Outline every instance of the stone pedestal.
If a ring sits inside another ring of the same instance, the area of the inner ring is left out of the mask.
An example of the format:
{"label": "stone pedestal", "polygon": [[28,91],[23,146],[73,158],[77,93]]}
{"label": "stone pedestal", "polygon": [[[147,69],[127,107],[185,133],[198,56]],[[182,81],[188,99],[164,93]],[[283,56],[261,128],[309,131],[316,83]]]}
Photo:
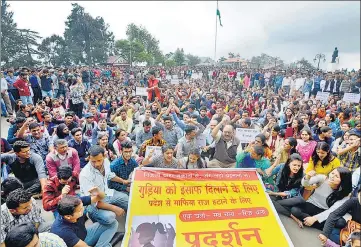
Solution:
{"label": "stone pedestal", "polygon": [[329,63],[327,67],[327,72],[336,72],[334,71],[339,70],[339,64],[337,63]]}

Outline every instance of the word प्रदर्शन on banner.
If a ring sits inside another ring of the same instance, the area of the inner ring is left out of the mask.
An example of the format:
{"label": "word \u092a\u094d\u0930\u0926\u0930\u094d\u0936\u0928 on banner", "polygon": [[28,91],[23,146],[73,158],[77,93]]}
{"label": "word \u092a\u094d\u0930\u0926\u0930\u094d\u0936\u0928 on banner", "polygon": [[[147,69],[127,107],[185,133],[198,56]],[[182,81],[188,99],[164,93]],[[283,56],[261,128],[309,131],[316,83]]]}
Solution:
{"label": "word \u092a\u094d\u0930\u0926\u0930\u094d\u0936\u0928 on banner", "polygon": [[250,247],[294,247],[264,189],[262,182],[254,169],[206,169],[190,170],[143,168],[134,170],[133,180],[130,194],[126,225],[126,233],[122,242],[122,247],[231,247],[245,246]]}

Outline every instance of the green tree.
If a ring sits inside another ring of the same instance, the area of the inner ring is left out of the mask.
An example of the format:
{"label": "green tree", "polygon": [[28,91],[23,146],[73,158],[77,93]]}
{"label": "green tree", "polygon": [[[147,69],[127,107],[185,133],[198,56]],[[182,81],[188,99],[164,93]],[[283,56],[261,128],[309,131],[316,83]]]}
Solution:
{"label": "green tree", "polygon": [[57,35],[53,35],[51,36],[46,38],[42,40],[41,44],[39,45],[38,50],[40,53],[39,58],[44,59],[47,64],[50,64],[55,67],[56,66],[63,66],[71,65],[70,57],[70,53],[63,37]]}
{"label": "green tree", "polygon": [[177,65],[177,63],[172,59],[167,60],[165,62],[165,66],[168,67],[173,67]]}
{"label": "green tree", "polygon": [[127,27],[126,34],[128,38],[128,40],[133,41],[137,41],[141,43],[144,47],[146,53],[152,56],[151,63],[164,63],[165,58],[160,50],[159,46],[159,42],[155,37],[151,35],[147,29],[143,26],[138,26],[134,23],[130,23]]}
{"label": "green tree", "polygon": [[14,12],[7,10],[11,6],[5,2],[7,1],[2,1],[1,6],[2,10],[1,25],[1,62],[3,66],[7,67],[30,66],[34,66],[39,62],[34,59],[33,55],[38,54],[37,48],[38,44],[38,40],[41,38],[37,32],[27,29],[18,29],[16,24],[13,19]]}
{"label": "green tree", "polygon": [[100,17],[93,18],[89,13],[86,13],[83,7],[77,4],[72,4],[72,10],[65,23],[66,25],[64,36],[65,41],[71,53],[71,57],[74,63],[77,64],[86,62],[89,65],[96,63],[104,62],[110,53],[114,40],[114,36],[112,32],[108,31],[109,25],[105,24],[104,19]]}
{"label": "green tree", "polygon": [[191,54],[187,54],[186,57],[188,59],[189,63],[188,65],[193,66],[198,64],[202,61],[201,60],[198,56],[195,56]]}
{"label": "green tree", "polygon": [[304,58],[302,58],[302,59],[296,62],[296,63],[300,64],[301,68],[304,69],[310,70],[315,69],[315,66],[309,62],[309,61]]}
{"label": "green tree", "polygon": [[123,59],[127,60],[129,63],[134,62],[145,62],[150,63],[153,59],[153,58],[144,48],[143,44],[138,41],[131,41],[124,39],[120,39],[122,40],[117,40],[115,43],[115,53],[116,55],[120,55]]}
{"label": "green tree", "polygon": [[185,60],[185,57],[183,48],[181,49],[177,48],[177,49],[174,54],[173,59],[176,63],[179,66],[183,64]]}
{"label": "green tree", "polygon": [[234,58],[235,56],[235,54],[231,52],[228,53],[228,58]]}

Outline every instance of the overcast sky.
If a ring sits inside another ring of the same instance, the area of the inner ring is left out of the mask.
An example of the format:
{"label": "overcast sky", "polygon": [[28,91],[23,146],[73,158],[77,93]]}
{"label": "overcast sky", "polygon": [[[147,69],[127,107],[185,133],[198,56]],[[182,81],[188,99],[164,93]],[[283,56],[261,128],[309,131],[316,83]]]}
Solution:
{"label": "overcast sky", "polygon": [[[223,27],[218,27],[217,52],[217,57],[227,56],[228,52],[240,53],[243,58],[247,58],[264,53],[274,56],[279,56],[287,62],[292,62],[304,57],[311,61],[317,53],[324,53],[328,61],[321,67],[325,68],[330,61],[333,50],[337,46],[339,50],[340,67],[349,68],[360,68],[360,2],[336,1],[304,2],[271,2],[219,1],[219,7],[221,14]],[[200,56],[214,57],[216,1],[201,2],[193,1],[182,2],[178,1],[146,2],[135,1],[131,2],[119,1],[94,1],[90,2],[80,1],[80,5],[93,16],[102,16],[109,25],[116,39],[126,38],[125,32],[127,24],[132,22],[143,25],[160,41],[160,48],[165,54],[178,48],[183,48],[186,53],[190,53]],[[44,38],[53,34],[63,35],[65,27],[65,21],[71,10],[71,1],[65,1],[9,1],[19,28],[29,28],[39,32]]]}

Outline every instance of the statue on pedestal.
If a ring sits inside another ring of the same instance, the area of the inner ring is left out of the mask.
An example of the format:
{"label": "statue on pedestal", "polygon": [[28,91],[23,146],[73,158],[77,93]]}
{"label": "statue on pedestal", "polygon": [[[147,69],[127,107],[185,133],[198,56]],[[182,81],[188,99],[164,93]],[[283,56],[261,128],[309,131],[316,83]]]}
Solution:
{"label": "statue on pedestal", "polygon": [[336,46],[332,56],[332,60],[331,63],[336,63],[336,59],[338,56],[338,50]]}

